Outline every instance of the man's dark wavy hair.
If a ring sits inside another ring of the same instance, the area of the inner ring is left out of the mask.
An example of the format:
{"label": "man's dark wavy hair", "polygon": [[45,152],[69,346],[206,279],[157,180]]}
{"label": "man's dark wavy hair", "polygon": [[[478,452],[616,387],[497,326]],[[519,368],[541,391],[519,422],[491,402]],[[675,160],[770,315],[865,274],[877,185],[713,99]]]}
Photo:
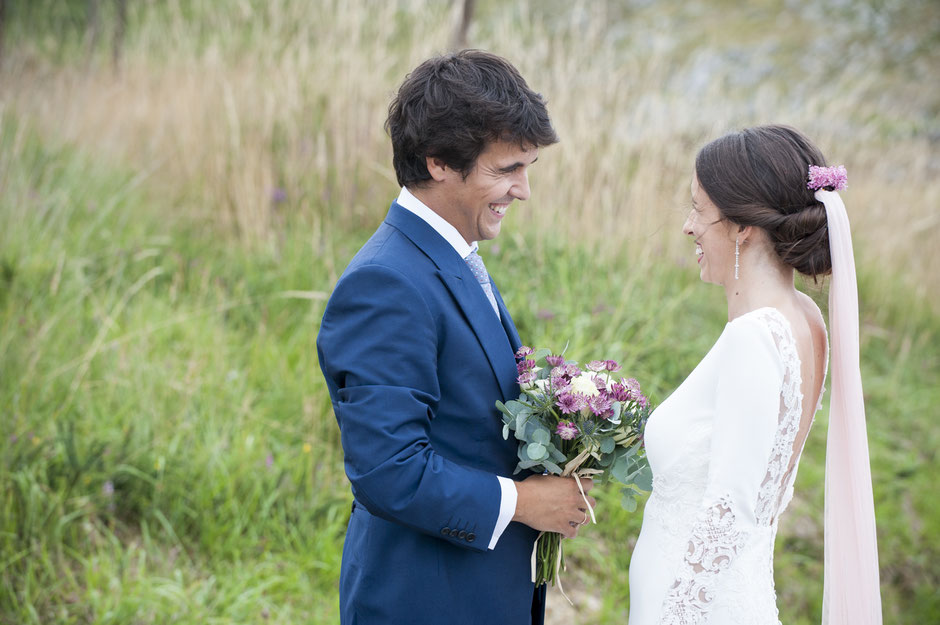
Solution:
{"label": "man's dark wavy hair", "polygon": [[499,140],[517,143],[521,146],[543,147],[558,142],[542,96],[530,89],[515,67],[501,57],[479,50],[465,50],[426,60],[408,75],[390,105],[385,127],[391,138],[393,149],[393,163],[400,186],[420,187],[431,178],[426,165],[426,156],[439,158],[466,177],[472,170],[479,155],[489,143]]}

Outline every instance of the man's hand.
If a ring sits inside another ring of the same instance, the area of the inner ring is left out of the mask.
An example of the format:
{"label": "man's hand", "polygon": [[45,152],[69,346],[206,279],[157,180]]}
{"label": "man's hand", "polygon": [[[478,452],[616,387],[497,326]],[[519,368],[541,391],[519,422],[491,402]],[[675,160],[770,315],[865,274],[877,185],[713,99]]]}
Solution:
{"label": "man's hand", "polygon": [[[519,522],[541,531],[557,532],[568,538],[572,538],[576,536],[581,525],[590,520],[590,514],[575,480],[580,478],[543,475],[533,475],[521,482],[516,482],[517,494],[516,512],[512,520]],[[583,490],[587,493],[593,486],[592,479],[580,477]],[[587,500],[593,510],[596,500],[588,495]]]}

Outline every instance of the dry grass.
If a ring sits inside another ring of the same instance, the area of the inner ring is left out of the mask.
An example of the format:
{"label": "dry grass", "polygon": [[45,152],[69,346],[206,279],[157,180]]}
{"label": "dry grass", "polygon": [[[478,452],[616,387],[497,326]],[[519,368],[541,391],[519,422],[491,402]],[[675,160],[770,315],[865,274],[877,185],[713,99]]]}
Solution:
{"label": "dry grass", "polygon": [[[533,173],[534,197],[511,216],[510,229],[561,230],[566,236],[598,243],[605,252],[629,249],[631,260],[688,254],[687,246],[677,247],[694,152],[703,142],[731,128],[771,121],[795,124],[815,138],[832,161],[848,165],[851,185],[846,197],[852,213],[860,259],[905,276],[924,295],[940,293],[940,246],[935,233],[940,217],[940,160],[928,113],[937,107],[937,94],[915,89],[917,66],[907,74],[872,71],[870,50],[837,61],[829,68],[804,58],[825,48],[793,53],[813,37],[811,10],[802,19],[768,1],[733,19],[721,10],[722,3],[626,10],[603,3],[483,4],[470,36],[474,44],[508,56],[547,98],[563,144],[548,150]],[[156,187],[166,189],[170,210],[204,211],[252,242],[274,245],[288,214],[304,215],[322,229],[370,226],[380,217],[395,190],[388,143],[382,129],[387,102],[403,75],[421,59],[445,49],[458,11],[441,2],[238,2],[219,10],[204,0],[138,8],[121,72],[114,72],[103,55],[92,62],[53,63],[25,38],[2,66],[2,104],[32,119],[50,136],[77,144],[104,158],[126,160],[151,174]],[[790,34],[768,48],[766,35],[776,32],[785,17]],[[936,54],[927,51],[919,62],[928,66]],[[831,45],[854,41],[851,32]]]}

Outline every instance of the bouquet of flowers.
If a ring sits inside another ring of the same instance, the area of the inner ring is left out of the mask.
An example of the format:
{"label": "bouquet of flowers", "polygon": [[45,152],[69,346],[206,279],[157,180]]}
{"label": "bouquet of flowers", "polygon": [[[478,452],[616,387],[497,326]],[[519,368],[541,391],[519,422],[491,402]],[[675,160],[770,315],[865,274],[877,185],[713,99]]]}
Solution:
{"label": "bouquet of flowers", "polygon": [[[614,480],[623,486],[622,506],[631,512],[636,510],[638,495],[652,489],[652,475],[643,450],[643,430],[651,409],[636,380],[613,377],[621,367],[613,360],[592,360],[584,367],[546,349],[536,350],[523,346],[516,354],[521,393],[518,400],[495,404],[503,416],[503,436],[507,439],[511,430],[519,442],[517,472],[527,470],[564,476],[590,477],[602,483]],[[544,583],[560,584],[559,573],[564,564],[560,533],[544,532],[538,537],[533,555],[533,581],[538,585]],[[596,523],[593,511],[584,499],[592,521]]]}

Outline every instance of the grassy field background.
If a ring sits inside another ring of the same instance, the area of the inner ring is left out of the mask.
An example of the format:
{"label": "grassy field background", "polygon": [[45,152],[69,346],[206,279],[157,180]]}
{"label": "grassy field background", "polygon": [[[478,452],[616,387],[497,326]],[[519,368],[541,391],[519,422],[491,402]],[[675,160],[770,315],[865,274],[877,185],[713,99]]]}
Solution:
{"label": "grassy field background", "polygon": [[[351,503],[329,399],[316,362],[315,338],[326,297],[347,262],[381,220],[397,190],[382,125],[389,98],[408,70],[448,46],[460,11],[444,1],[156,0],[129,3],[127,30],[115,65],[109,41],[117,16],[113,3],[100,2],[100,35],[91,37],[85,0],[8,0],[0,56],[0,624],[335,623],[342,537]],[[862,349],[886,623],[925,623],[940,620],[940,504],[936,502],[940,361],[940,92],[940,9],[935,2],[759,0],[745,9],[731,1],[480,2],[469,43],[505,55],[546,98],[562,143],[544,151],[531,173],[532,199],[512,208],[500,238],[482,247],[525,343],[568,348],[573,358],[617,357],[658,402],[689,372],[725,324],[723,293],[699,282],[691,246],[678,231],[688,208],[688,185],[696,147],[730,129],[767,121],[795,124],[817,141],[832,163],[845,163],[860,282]],[[567,545],[573,609],[553,595],[548,616],[556,623],[624,623],[629,609],[627,568],[640,517],[621,511],[616,490],[599,493],[601,523]],[[781,620],[789,625],[819,623],[822,588],[822,516],[826,413],[822,410],[804,453],[793,504],[781,524],[775,564]],[[805,286],[825,311],[827,284]]]}

